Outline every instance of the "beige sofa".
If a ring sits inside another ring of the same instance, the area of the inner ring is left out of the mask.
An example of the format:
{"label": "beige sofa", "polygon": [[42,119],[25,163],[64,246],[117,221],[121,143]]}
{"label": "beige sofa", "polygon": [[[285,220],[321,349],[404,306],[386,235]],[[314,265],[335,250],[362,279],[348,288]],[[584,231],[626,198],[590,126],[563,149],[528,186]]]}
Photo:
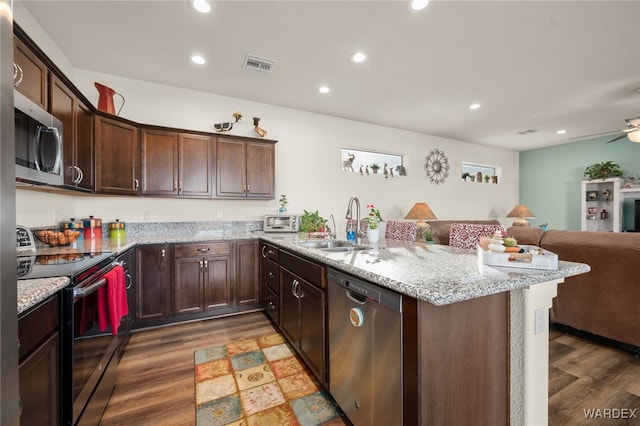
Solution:
{"label": "beige sofa", "polygon": [[636,355],[640,355],[640,233],[620,233],[550,230],[545,232],[538,228],[511,227],[507,229],[508,235],[516,237],[519,243],[537,245],[557,254],[561,260],[573,261],[589,264],[592,269],[589,273],[566,278],[565,283],[558,286],[558,294],[550,311],[550,319],[553,324],[571,327],[569,331],[586,333],[586,337],[601,338],[602,343],[611,344],[633,351]]}

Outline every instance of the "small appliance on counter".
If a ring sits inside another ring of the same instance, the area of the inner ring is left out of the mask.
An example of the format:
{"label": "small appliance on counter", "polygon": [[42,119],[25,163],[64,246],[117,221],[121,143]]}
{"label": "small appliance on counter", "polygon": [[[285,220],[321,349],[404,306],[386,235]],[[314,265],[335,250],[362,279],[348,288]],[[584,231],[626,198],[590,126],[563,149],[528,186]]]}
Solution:
{"label": "small appliance on counter", "polygon": [[294,215],[264,215],[264,221],[263,228],[264,232],[286,232],[297,233],[299,230],[299,220],[298,216]]}

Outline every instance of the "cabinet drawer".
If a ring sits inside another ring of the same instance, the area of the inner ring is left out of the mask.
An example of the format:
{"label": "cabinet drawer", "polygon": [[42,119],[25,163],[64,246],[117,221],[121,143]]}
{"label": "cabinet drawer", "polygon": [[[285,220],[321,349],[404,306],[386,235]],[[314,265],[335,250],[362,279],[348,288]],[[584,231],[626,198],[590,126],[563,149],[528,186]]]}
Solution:
{"label": "cabinet drawer", "polygon": [[273,261],[269,259],[266,262],[266,281],[268,286],[271,290],[277,294],[279,294],[279,268],[278,264]]}
{"label": "cabinet drawer", "polygon": [[181,244],[175,244],[175,257],[188,257],[210,255],[227,254],[231,254],[231,242],[217,242],[215,243]]}
{"label": "cabinet drawer", "polygon": [[262,248],[262,255],[264,258],[268,258],[273,260],[278,263],[279,257],[279,250],[278,248],[268,244],[264,244]]}
{"label": "cabinet drawer", "polygon": [[318,287],[324,289],[326,286],[326,270],[324,266],[315,263],[297,256],[282,249],[279,254],[279,261],[280,265],[297,275]]}
{"label": "cabinet drawer", "polygon": [[279,296],[275,292],[270,289],[272,288],[267,288],[265,298],[265,310],[269,317],[273,320],[275,324],[279,326],[280,316],[280,305]]}
{"label": "cabinet drawer", "polygon": [[19,359],[21,360],[46,340],[52,334],[59,329],[59,295],[56,294],[23,316],[19,318],[18,325],[18,332],[20,344],[19,347]]}

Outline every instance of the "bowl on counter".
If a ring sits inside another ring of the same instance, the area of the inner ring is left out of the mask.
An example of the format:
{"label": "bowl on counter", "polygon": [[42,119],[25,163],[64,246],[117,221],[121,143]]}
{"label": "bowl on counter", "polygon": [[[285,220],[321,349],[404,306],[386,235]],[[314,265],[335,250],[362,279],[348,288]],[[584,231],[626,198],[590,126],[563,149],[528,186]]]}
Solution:
{"label": "bowl on counter", "polygon": [[66,246],[71,244],[75,242],[81,235],[81,231],[77,231],[72,229],[58,230],[51,229],[47,230],[38,230],[33,233],[41,242],[54,246]]}

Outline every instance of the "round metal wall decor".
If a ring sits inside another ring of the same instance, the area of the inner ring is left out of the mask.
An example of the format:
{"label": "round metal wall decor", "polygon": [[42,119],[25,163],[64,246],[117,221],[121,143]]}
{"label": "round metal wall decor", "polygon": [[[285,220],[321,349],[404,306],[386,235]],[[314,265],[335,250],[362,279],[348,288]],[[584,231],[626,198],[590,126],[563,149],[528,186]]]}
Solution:
{"label": "round metal wall decor", "polygon": [[443,152],[436,148],[428,153],[428,154],[425,158],[425,163],[424,168],[427,176],[430,180],[431,183],[438,185],[444,182],[449,174],[449,165],[447,156]]}

